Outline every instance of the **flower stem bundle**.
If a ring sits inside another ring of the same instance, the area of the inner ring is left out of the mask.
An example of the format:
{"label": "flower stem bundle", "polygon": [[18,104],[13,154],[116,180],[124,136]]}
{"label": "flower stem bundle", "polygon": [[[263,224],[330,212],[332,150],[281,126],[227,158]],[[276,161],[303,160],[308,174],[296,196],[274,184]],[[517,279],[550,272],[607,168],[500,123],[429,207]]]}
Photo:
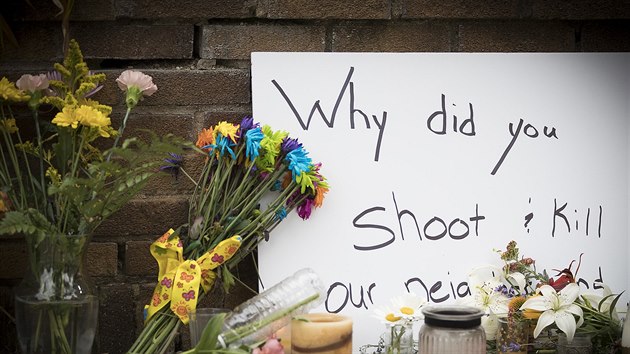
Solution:
{"label": "flower stem bundle", "polygon": [[[302,219],[308,219],[313,209],[322,205],[323,199],[329,188],[327,181],[320,173],[321,164],[314,163],[301,143],[289,137],[286,131],[274,131],[268,126],[262,126],[248,116],[238,124],[222,122],[199,132],[195,151],[204,156],[202,169],[196,179],[184,170],[181,157],[172,153],[163,169],[177,175],[181,172],[191,179],[195,185],[189,203],[188,222],[178,227],[171,237],[179,237],[182,241],[184,260],[198,260],[208,254],[220,265],[212,272],[202,274],[203,281],[213,282],[217,277],[222,280],[224,291],[228,291],[235,281],[230,271],[252,252],[260,242],[269,238],[270,234],[294,209]],[[170,309],[163,307],[148,319],[144,329],[131,348],[129,353],[143,353],[164,348],[168,343],[160,331],[167,329],[177,330],[179,319],[170,312],[183,313],[190,309],[188,303],[182,303],[180,308]],[[233,237],[239,237],[240,247],[229,259],[223,259],[212,251],[222,243]],[[162,279],[158,279],[153,299],[156,303],[163,300],[155,297],[163,291]],[[204,295],[195,293],[198,299]]]}

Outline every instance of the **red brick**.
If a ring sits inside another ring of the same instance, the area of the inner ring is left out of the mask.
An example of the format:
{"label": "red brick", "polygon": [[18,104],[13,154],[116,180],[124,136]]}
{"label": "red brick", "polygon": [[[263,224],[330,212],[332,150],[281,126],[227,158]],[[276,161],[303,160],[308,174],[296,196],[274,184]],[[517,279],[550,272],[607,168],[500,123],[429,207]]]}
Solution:
{"label": "red brick", "polygon": [[117,59],[179,59],[192,58],[194,31],[194,24],[155,24],[151,25],[127,24],[116,22],[73,22],[70,27],[71,36],[79,42],[86,58]]}
{"label": "red brick", "polygon": [[[6,42],[0,58],[1,62],[14,61],[26,62],[25,66],[33,64],[28,62],[34,62],[41,61],[45,62],[52,61],[60,61],[63,57],[61,27],[58,23],[44,22],[36,22],[32,23],[16,23],[12,25],[12,30],[18,42],[18,48]],[[37,37],[37,41],[32,39]]]}
{"label": "red brick", "polygon": [[135,332],[135,323],[134,319],[135,315],[133,311],[134,300],[132,287],[124,283],[114,283],[101,286],[99,290],[99,295],[98,335],[95,339],[94,348],[95,352],[102,353],[125,353],[131,346],[136,337]]}
{"label": "red brick", "polygon": [[201,58],[222,59],[249,59],[252,51],[295,51],[299,52],[310,51],[323,51],[325,47],[325,29],[319,26],[305,25],[210,25],[201,27],[200,52]]}
{"label": "red brick", "polygon": [[459,42],[458,51],[467,52],[563,52],[575,50],[575,30],[569,25],[565,23],[525,22],[515,22],[494,21],[490,22],[475,22],[459,25]]}
{"label": "red brick", "polygon": [[171,197],[161,197],[132,200],[110,218],[104,222],[95,232],[95,236],[118,237],[124,237],[136,235],[148,235],[153,237],[157,237],[161,235],[170,228],[175,228],[187,221],[188,214],[187,199],[177,196]]}
{"label": "red brick", "polygon": [[588,0],[557,0],[553,1],[541,0],[533,0],[532,9],[533,18],[548,19],[578,20],[595,19],[626,19],[630,18],[630,2],[623,0],[600,0],[596,1]]}
{"label": "red brick", "polygon": [[333,34],[332,50],[336,52],[414,52],[437,51],[450,51],[450,34],[449,26],[442,23],[420,22],[399,22],[390,24],[386,23],[357,24],[349,23],[334,27]]}
{"label": "red brick", "polygon": [[[114,243],[105,243],[91,242],[87,251],[85,263],[85,270],[89,276],[113,276],[117,274],[117,245]],[[0,246],[0,279],[21,279],[24,275],[28,258],[24,241],[3,242]]]}
{"label": "red brick", "polygon": [[6,242],[4,240],[0,245],[0,279],[21,279],[24,275],[26,270],[25,269],[27,262],[27,254],[25,244],[22,240],[17,239]]}
{"label": "red brick", "polygon": [[97,242],[91,242],[88,247],[85,263],[85,267],[88,275],[92,277],[113,276],[117,275],[118,263],[118,251],[117,244],[109,242],[105,243]]}
{"label": "red brick", "polygon": [[581,36],[581,50],[589,52],[630,52],[630,22],[605,21],[607,22],[588,22],[582,27]]}
{"label": "red brick", "polygon": [[[158,87],[158,91],[151,96],[146,98],[139,104],[143,107],[148,106],[165,105],[178,106],[246,104],[251,102],[249,69],[228,69],[222,68],[211,70],[166,69],[162,70],[148,69],[135,69],[153,77],[153,81]],[[102,103],[112,105],[122,104],[124,96],[114,81],[123,70],[107,70],[108,81],[95,98]]]}
{"label": "red brick", "polygon": [[118,15],[123,18],[127,17],[137,19],[198,19],[227,18],[240,18],[251,17],[255,11],[252,1],[242,0],[179,0],[176,2],[169,0],[119,0],[117,3]]}
{"label": "red brick", "polygon": [[298,0],[263,0],[258,2],[256,13],[257,17],[263,17],[277,19],[315,19],[319,20],[324,19],[390,19],[390,1],[384,0],[354,0],[346,1],[324,0],[320,1]]}
{"label": "red brick", "polygon": [[399,0],[399,4],[395,7],[394,16],[406,19],[422,18],[423,19],[477,19],[492,18],[496,19],[515,18],[522,17],[520,6],[521,1],[515,0],[496,0],[480,2],[465,0],[447,0],[443,1],[435,0]]}
{"label": "red brick", "polygon": [[135,276],[135,275],[148,276],[154,276],[157,280],[158,270],[157,263],[151,254],[149,248],[153,241],[128,241],[125,245],[125,274]]}
{"label": "red brick", "polygon": [[[51,21],[60,22],[62,18],[59,7],[55,6],[53,1],[45,0],[30,0],[31,6],[25,1],[6,1],[14,6],[9,8],[8,17],[14,20],[25,21]],[[91,21],[114,20],[116,17],[114,0],[83,0],[79,1],[75,1],[71,13],[71,21],[79,20],[84,21]]]}

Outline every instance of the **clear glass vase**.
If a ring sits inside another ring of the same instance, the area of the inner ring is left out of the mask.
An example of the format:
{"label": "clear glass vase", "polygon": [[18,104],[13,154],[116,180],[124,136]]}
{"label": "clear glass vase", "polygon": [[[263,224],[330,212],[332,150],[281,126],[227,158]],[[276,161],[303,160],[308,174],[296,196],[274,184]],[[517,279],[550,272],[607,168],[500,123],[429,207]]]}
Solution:
{"label": "clear glass vase", "polygon": [[510,353],[525,354],[528,352],[530,328],[530,321],[526,319],[504,318],[499,318],[499,322],[498,331],[496,335],[497,349],[498,353]]}
{"label": "clear glass vase", "polygon": [[405,322],[400,324],[388,325],[386,331],[381,336],[384,346],[383,353],[388,354],[413,354],[414,352],[413,327],[411,322]]}
{"label": "clear glass vase", "polygon": [[88,243],[90,239],[89,235],[70,236],[57,233],[43,236],[27,236],[28,262],[23,280],[15,289],[15,312],[17,333],[22,353],[90,353],[97,326],[98,300],[93,294],[86,278],[83,273],[83,264]]}

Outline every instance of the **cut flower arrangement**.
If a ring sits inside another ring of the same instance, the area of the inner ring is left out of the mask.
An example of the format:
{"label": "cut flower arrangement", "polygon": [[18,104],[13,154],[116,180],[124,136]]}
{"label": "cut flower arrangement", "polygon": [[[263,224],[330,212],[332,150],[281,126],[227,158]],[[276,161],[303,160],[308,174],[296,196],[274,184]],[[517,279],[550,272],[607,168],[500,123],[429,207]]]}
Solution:
{"label": "cut flower arrangement", "polygon": [[615,309],[621,294],[613,294],[605,284],[597,284],[604,294],[600,295],[583,293],[576,281],[579,262],[574,274],[571,269],[574,261],[565,269],[559,270],[555,278],[549,277],[546,271],[540,273],[536,271],[534,259],[520,256],[516,241],[510,241],[505,251],[499,251],[501,259],[504,263],[502,267],[487,266],[474,269],[469,276],[469,284],[471,295],[463,299],[464,304],[477,307],[485,311],[487,316],[482,321],[491,352],[526,352],[534,347],[533,341],[545,332],[548,344],[553,348],[559,334],[565,335],[569,344],[576,335],[588,335],[591,339],[594,353],[613,353],[618,349],[621,336],[621,321]]}
{"label": "cut flower arrangement", "polygon": [[188,222],[164,234],[150,248],[159,265],[158,282],[150,302],[145,308],[146,324],[129,353],[151,353],[163,351],[170,343],[180,324],[188,324],[188,312],[196,307],[196,303],[220,280],[226,293],[236,280],[230,271],[246,257],[294,210],[303,219],[308,219],[313,209],[321,206],[329,187],[326,180],[320,172],[321,164],[313,162],[303,145],[283,131],[275,131],[269,126],[261,126],[250,117],[246,117],[238,124],[221,122],[199,133],[194,151],[205,156],[199,176],[193,177],[185,170],[182,156],[172,153],[163,170],[178,176],[183,175],[195,184],[189,202]]}
{"label": "cut flower arrangement", "polygon": [[[92,302],[88,308],[76,308],[77,304],[89,297],[81,280],[81,262],[87,246],[95,229],[133,197],[158,171],[165,153],[181,146],[181,142],[171,136],[160,138],[154,135],[150,144],[134,139],[120,139],[131,111],[141,99],[154,93],[157,89],[150,77],[139,72],[125,71],[116,81],[126,95],[127,111],[120,129],[113,129],[110,117],[112,108],[93,99],[106,75],[89,72],[77,42],[72,40],[64,62],[55,64],[55,71],[37,75],[23,75],[15,84],[4,77],[0,81],[0,207],[0,235],[19,234],[25,236],[28,254],[27,271],[23,282],[16,290],[16,320],[22,349],[26,352],[89,352],[94,334],[97,302]],[[71,317],[76,311],[95,312],[89,323],[73,323]],[[32,121],[17,112],[26,105],[32,114]],[[103,151],[97,146],[105,146],[104,139],[115,139],[112,147]],[[52,119],[40,118],[40,112],[55,114]],[[63,301],[75,301],[73,306]]]}

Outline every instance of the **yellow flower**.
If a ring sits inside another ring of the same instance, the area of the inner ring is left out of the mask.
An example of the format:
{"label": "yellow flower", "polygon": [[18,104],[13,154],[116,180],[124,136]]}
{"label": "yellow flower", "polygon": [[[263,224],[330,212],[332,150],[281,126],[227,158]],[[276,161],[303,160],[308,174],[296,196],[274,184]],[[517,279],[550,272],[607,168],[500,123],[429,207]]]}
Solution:
{"label": "yellow flower", "polygon": [[81,125],[94,128],[98,128],[99,134],[103,137],[110,137],[110,130],[111,122],[110,118],[106,116],[98,110],[86,105],[81,105],[76,111],[76,116]]}
{"label": "yellow flower", "polygon": [[55,117],[53,118],[52,123],[62,127],[67,127],[71,126],[74,130],[78,127],[79,121],[76,114],[75,107],[73,106],[67,106],[63,108],[62,112],[57,113]]}
{"label": "yellow flower", "polygon": [[227,121],[222,121],[217,124],[214,130],[214,135],[215,141],[218,133],[219,133],[235,142],[236,142],[236,136],[239,126],[240,125],[235,125],[231,123],[225,122]]}
{"label": "yellow flower", "polygon": [[49,167],[46,171],[45,175],[51,179],[53,185],[60,185],[61,181],[61,177],[59,174],[58,170],[53,167]]}
{"label": "yellow flower", "polygon": [[18,129],[16,125],[16,121],[13,117],[8,119],[3,119],[0,123],[0,130],[3,130],[10,134],[15,133],[19,130]]}
{"label": "yellow flower", "polygon": [[17,89],[14,83],[9,81],[5,76],[0,81],[0,98],[7,101],[20,102],[25,102],[29,100],[30,96],[24,93],[24,91]]}

